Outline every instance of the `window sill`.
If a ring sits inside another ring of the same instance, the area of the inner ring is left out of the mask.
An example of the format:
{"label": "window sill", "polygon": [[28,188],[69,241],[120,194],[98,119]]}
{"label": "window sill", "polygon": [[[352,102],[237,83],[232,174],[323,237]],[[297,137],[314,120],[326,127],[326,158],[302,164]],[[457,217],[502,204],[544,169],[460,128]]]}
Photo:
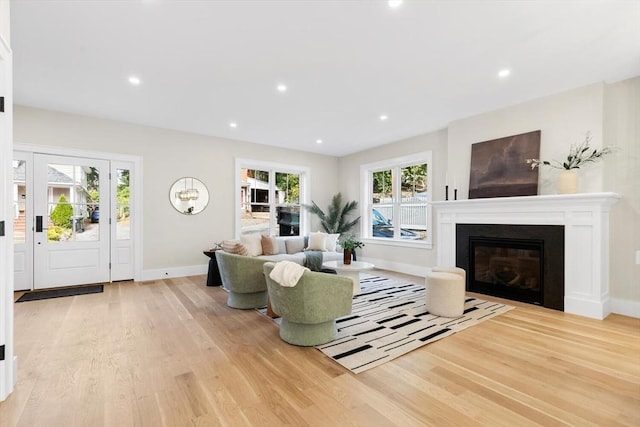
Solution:
{"label": "window sill", "polygon": [[433,249],[433,246],[431,242],[423,241],[416,241],[395,239],[381,238],[361,238],[362,242],[366,244],[378,245],[387,246],[402,247],[424,249]]}

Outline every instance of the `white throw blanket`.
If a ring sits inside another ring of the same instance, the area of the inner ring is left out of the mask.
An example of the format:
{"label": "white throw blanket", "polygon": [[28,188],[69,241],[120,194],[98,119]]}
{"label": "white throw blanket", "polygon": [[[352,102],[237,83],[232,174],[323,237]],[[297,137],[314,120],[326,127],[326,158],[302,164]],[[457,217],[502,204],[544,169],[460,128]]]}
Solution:
{"label": "white throw blanket", "polygon": [[284,287],[294,287],[305,271],[310,271],[309,268],[304,267],[294,262],[285,260],[276,263],[270,274],[270,278]]}

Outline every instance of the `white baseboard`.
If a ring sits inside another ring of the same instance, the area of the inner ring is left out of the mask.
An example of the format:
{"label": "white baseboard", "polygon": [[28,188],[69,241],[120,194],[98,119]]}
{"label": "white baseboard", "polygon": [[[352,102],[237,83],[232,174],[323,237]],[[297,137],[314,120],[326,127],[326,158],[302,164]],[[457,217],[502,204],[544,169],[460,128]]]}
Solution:
{"label": "white baseboard", "polygon": [[[173,278],[197,275],[207,274],[208,270],[208,263],[201,265],[197,265],[173,268],[143,270],[141,281],[145,281],[156,280],[166,278]],[[380,259],[366,258],[359,257],[358,260],[372,263],[378,268],[422,277],[426,277],[426,274],[431,271],[431,267],[399,263]]]}
{"label": "white baseboard", "polygon": [[611,309],[612,313],[628,316],[636,318],[640,318],[640,302],[616,298],[611,298]]}
{"label": "white baseboard", "polygon": [[[173,268],[143,270],[141,281],[145,281],[156,280],[166,278],[172,278],[206,274],[208,273],[208,263],[201,265],[197,265]],[[426,277],[426,274],[431,271],[431,268],[426,266],[419,266],[388,261],[380,259],[365,258],[358,257],[358,260],[372,263],[378,268],[422,277]]]}
{"label": "white baseboard", "polygon": [[208,263],[206,264],[189,266],[160,269],[143,270],[141,281],[147,281],[168,278],[172,278],[189,276],[207,274],[208,270]]}
{"label": "white baseboard", "polygon": [[431,271],[431,267],[425,266],[418,266],[411,264],[407,264],[390,261],[381,259],[358,257],[358,260],[373,263],[377,269],[378,268],[392,271],[407,274],[424,277]]}

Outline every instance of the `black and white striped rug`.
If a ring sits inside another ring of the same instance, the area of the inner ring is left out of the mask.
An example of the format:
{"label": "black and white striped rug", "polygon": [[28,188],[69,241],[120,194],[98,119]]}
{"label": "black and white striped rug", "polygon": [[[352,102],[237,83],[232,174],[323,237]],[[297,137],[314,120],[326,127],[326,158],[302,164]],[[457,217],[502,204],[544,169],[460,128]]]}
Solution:
{"label": "black and white striped rug", "polygon": [[368,274],[361,274],[361,292],[354,297],[352,314],[337,319],[338,339],[316,347],[328,356],[354,373],[359,373],[394,359],[411,351],[513,309],[514,307],[469,297],[467,298],[463,316],[455,318],[448,318],[431,315],[425,309],[425,288],[423,284],[414,284]]}

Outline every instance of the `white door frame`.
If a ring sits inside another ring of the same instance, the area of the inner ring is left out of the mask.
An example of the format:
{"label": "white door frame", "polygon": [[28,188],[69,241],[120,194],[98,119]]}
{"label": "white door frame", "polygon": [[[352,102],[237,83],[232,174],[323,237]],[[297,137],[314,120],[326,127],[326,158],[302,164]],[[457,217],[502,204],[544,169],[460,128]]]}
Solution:
{"label": "white door frame", "polygon": [[138,156],[127,155],[104,152],[98,152],[69,148],[50,146],[18,143],[14,143],[13,149],[16,151],[22,151],[43,154],[57,155],[71,157],[81,157],[108,160],[114,162],[124,162],[132,166],[131,189],[133,194],[131,206],[131,217],[132,227],[135,232],[132,236],[133,252],[133,262],[134,280],[138,281],[142,280],[142,262],[143,258],[142,233],[142,202],[143,198],[142,189],[142,158]]}
{"label": "white door frame", "polygon": [[[0,237],[0,347],[4,356],[0,361],[0,402],[5,400],[12,392],[17,378],[17,361],[14,357],[13,340],[13,220],[12,204],[8,203],[13,181],[12,171],[13,147],[13,118],[12,53],[8,42],[0,33],[0,96],[4,97],[4,112],[0,120],[0,221],[5,221],[5,236]],[[0,8],[4,12],[9,12],[9,6]]]}

